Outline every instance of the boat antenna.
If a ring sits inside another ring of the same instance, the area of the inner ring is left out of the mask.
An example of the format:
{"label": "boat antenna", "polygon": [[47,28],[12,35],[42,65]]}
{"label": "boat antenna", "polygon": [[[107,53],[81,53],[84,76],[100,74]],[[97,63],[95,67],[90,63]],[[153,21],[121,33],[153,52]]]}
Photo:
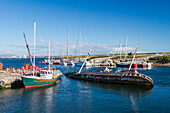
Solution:
{"label": "boat antenna", "polygon": [[49,69],[50,71],[50,40],[49,41],[49,46],[48,48],[49,50],[48,49],[49,54],[48,52],[49,62]]}
{"label": "boat antenna", "polygon": [[53,39],[52,52],[52,60],[54,60],[54,46],[55,38],[55,34],[53,32]]}
{"label": "boat antenna", "polygon": [[118,45],[115,53],[116,55],[119,54],[120,44],[119,42],[119,45]]}
{"label": "boat antenna", "polygon": [[69,30],[67,28],[67,62],[68,60],[68,42]]}
{"label": "boat antenna", "polygon": [[92,49],[93,48],[91,48],[88,53],[87,57],[85,58],[84,62],[81,67],[78,73],[80,74],[87,60],[90,55],[90,53]]}
{"label": "boat antenna", "polygon": [[80,44],[81,34],[80,30],[79,32],[78,36],[79,34],[78,45],[78,49],[79,47],[78,52],[78,59],[80,62],[80,53],[81,49]]}
{"label": "boat antenna", "polygon": [[23,33],[25,40],[26,45],[28,52],[31,64],[33,67],[32,57],[30,51],[29,46],[27,42],[27,40],[25,34],[26,33]]}
{"label": "boat antenna", "polygon": [[121,52],[122,52],[121,41],[120,43],[120,61],[121,59]]}
{"label": "boat antenna", "polygon": [[128,38],[126,34],[126,37],[125,42],[126,40],[125,44],[126,42],[125,49],[125,61],[127,58],[127,38]]}
{"label": "boat antenna", "polygon": [[87,49],[88,45],[87,37],[85,38],[86,40],[85,49],[86,47],[85,52],[86,55],[88,52],[88,47]]}
{"label": "boat antenna", "polygon": [[129,67],[129,71],[130,70],[135,58],[137,50],[138,50],[139,46],[140,43],[138,43],[137,47],[134,54],[132,61]]}
{"label": "boat antenna", "polygon": [[34,21],[34,52],[33,65],[33,75],[34,77],[35,67],[35,47],[36,35],[36,21]]}

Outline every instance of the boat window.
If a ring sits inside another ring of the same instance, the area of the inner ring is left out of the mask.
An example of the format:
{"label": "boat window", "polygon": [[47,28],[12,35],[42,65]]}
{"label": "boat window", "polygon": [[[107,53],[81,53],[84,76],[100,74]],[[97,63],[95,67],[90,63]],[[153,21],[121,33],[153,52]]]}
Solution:
{"label": "boat window", "polygon": [[47,72],[44,73],[47,74]]}

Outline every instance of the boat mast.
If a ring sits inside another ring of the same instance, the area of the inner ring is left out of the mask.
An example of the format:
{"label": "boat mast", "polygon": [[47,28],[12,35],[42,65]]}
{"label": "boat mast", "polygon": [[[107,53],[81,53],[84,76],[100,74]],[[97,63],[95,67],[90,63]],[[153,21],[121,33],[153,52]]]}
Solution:
{"label": "boat mast", "polygon": [[87,36],[86,38],[86,45],[85,43],[86,47],[85,45],[86,50],[85,48],[85,54],[89,53],[88,52],[88,48],[87,50],[88,45]]}
{"label": "boat mast", "polygon": [[33,75],[34,77],[35,67],[35,47],[36,35],[36,21],[34,21],[34,51],[33,55],[34,53],[33,64]]}
{"label": "boat mast", "polygon": [[121,45],[121,41],[120,44],[120,61],[121,59],[121,54],[122,50]]}
{"label": "boat mast", "polygon": [[139,46],[140,43],[138,43],[137,47],[134,54],[132,61],[129,67],[129,71],[130,70],[135,58],[137,50],[138,50]]}
{"label": "boat mast", "polygon": [[88,58],[92,49],[92,47],[88,53],[87,57],[85,59],[83,64],[80,69],[78,73],[80,74]]}
{"label": "boat mast", "polygon": [[80,50],[81,52],[80,48],[81,50],[80,46],[80,42],[81,34],[79,30],[79,34],[78,47],[78,58],[80,62]]}
{"label": "boat mast", "polygon": [[125,47],[126,45],[125,50],[125,61],[127,58],[127,34],[126,36],[126,40],[125,38],[126,43]]}
{"label": "boat mast", "polygon": [[68,60],[68,42],[69,30],[67,28],[67,62]]}
{"label": "boat mast", "polygon": [[55,35],[53,33],[53,40],[52,53],[52,60],[54,60],[54,45],[55,39]]}
{"label": "boat mast", "polygon": [[49,51],[48,49],[49,55],[48,54],[49,59],[49,71],[50,69],[50,39],[49,42],[49,49],[48,47]]}
{"label": "boat mast", "polygon": [[26,46],[28,51],[31,64],[33,67],[32,57],[30,51],[29,46],[27,42],[27,40],[25,34],[26,33],[23,33],[25,40]]}
{"label": "boat mast", "polygon": [[61,59],[63,59],[62,52],[62,43],[61,46]]}

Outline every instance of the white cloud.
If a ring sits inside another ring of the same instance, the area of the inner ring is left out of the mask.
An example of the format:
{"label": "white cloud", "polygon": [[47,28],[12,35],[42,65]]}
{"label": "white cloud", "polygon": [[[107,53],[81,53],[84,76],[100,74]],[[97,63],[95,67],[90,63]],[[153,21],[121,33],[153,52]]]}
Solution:
{"label": "white cloud", "polygon": [[47,40],[37,40],[37,42],[45,42]]}
{"label": "white cloud", "polygon": [[[69,43],[69,55],[78,55],[78,52],[79,50],[81,55],[86,55],[92,46],[92,48],[93,48],[91,52],[92,55],[99,54],[119,54],[120,50],[118,46],[113,45],[97,44],[92,44],[80,43],[80,47],[79,47],[74,43]],[[28,55],[28,53],[25,44],[6,44],[4,43],[0,46],[4,48],[0,51],[1,54],[0,55],[7,54],[15,55],[19,56]],[[66,55],[66,44],[64,43],[54,43],[54,48],[53,46],[53,42],[51,42],[51,54],[54,53],[54,56]],[[48,54],[48,41],[44,41],[40,40],[42,41],[36,43],[36,56],[47,56]],[[127,52],[134,52],[135,50],[135,48],[127,47]],[[33,51],[33,44],[29,44],[30,50],[32,55]],[[138,52],[145,52],[147,51],[142,51],[141,48]],[[124,49],[122,52],[123,53],[125,53]]]}

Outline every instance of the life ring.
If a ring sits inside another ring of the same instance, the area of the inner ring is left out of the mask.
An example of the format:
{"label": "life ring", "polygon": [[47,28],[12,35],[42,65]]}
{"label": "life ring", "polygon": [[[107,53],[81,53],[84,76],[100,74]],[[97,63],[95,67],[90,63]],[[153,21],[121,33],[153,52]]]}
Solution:
{"label": "life ring", "polygon": [[5,84],[5,82],[4,81],[0,81],[0,85],[2,88]]}

